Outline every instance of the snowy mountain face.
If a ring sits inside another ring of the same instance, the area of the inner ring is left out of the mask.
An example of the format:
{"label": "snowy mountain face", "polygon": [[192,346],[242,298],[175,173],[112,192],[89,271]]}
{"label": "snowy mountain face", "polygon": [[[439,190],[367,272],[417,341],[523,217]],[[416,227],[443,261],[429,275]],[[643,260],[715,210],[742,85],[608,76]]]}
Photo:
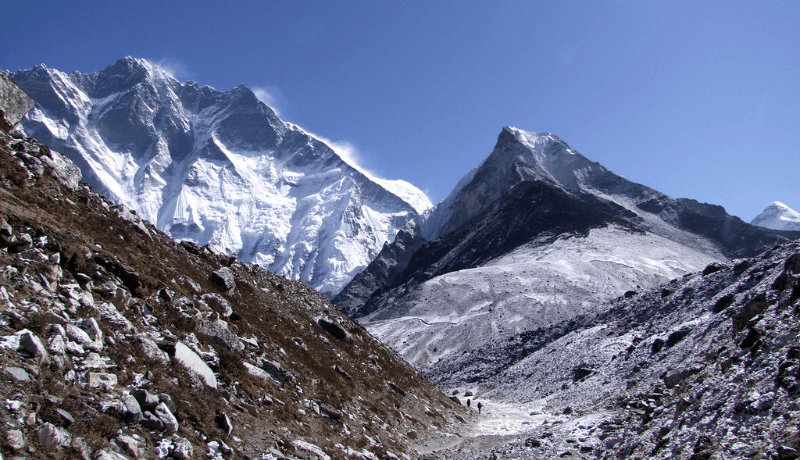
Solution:
{"label": "snowy mountain face", "polygon": [[37,102],[21,124],[22,131],[64,153],[80,167],[86,181],[118,203],[125,204],[175,238],[203,244],[213,243],[243,262],[253,262],[292,279],[303,281],[328,296],[334,295],[377,254],[384,244],[393,240],[398,230],[411,218],[431,205],[425,194],[406,182],[381,180],[344,161],[330,146],[294,125],[283,121],[244,85],[225,92],[191,82],[181,84],[160,67],[141,59],[125,58],[100,72],[67,74],[41,66],[13,73],[9,76]]}
{"label": "snowy mountain face", "polygon": [[763,211],[752,220],[750,224],[777,230],[781,230],[800,231],[800,214],[781,202],[776,201],[771,204]]}
{"label": "snowy mountain face", "polygon": [[676,200],[650,188],[632,182],[583,157],[555,136],[504,128],[490,157],[466,176],[446,199],[407,225],[364,271],[333,300],[341,309],[362,322],[376,336],[430,374],[462,354],[537,328],[546,328],[582,314],[595,313],[615,297],[654,286],[729,258],[753,254],[786,240],[800,237],[800,233],[778,232],[746,224],[718,207],[684,199]]}

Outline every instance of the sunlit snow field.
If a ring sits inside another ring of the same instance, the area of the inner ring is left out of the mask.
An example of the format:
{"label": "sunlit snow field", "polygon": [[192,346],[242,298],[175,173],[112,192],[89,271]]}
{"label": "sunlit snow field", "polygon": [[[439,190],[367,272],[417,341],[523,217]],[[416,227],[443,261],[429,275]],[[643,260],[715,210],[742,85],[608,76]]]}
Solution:
{"label": "sunlit snow field", "polygon": [[396,317],[368,317],[363,321],[371,333],[397,351],[416,366],[423,368],[493,341],[504,340],[516,334],[552,324],[592,310],[604,302],[617,297],[629,290],[640,290],[701,269],[711,262],[721,260],[656,235],[634,233],[618,227],[593,229],[588,237],[569,237],[560,239],[552,244],[538,247],[534,244],[523,247],[482,267],[450,273],[429,280],[399,301],[396,311],[408,311],[404,316]]}

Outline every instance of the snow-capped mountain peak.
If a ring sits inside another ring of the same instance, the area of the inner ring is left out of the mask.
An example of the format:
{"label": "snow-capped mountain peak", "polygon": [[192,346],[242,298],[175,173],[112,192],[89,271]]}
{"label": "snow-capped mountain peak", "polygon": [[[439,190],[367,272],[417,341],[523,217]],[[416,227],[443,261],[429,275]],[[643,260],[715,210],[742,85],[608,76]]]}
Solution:
{"label": "snow-capped mountain peak", "polygon": [[775,201],[753,219],[751,224],[778,230],[791,230],[800,231],[800,214],[788,206],[781,202]]}
{"label": "snow-capped mountain peak", "polygon": [[331,144],[282,119],[244,85],[223,92],[194,82],[179,83],[167,69],[143,59],[127,57],[98,72],[68,74],[42,66],[9,74],[37,103],[20,125],[22,131],[64,153],[80,167],[86,181],[115,201],[127,205],[177,239],[190,240],[200,244],[214,243],[244,262],[256,262],[276,272],[307,283],[329,296],[335,294],[360,271],[408,220],[431,205],[425,194],[406,182],[384,180],[347,161]]}

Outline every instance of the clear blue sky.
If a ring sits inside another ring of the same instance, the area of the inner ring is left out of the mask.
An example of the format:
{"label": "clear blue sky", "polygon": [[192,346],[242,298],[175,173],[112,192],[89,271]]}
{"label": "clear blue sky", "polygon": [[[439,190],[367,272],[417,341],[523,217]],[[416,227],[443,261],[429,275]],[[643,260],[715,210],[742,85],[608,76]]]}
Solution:
{"label": "clear blue sky", "polygon": [[282,117],[326,138],[348,142],[357,148],[362,165],[385,177],[405,179],[426,191],[434,202],[442,199],[462,176],[489,154],[503,125],[557,134],[582,154],[620,174],[673,196],[720,204],[747,222],[775,199],[800,210],[800,2],[794,1],[519,1],[237,1],[82,1],[4,0],[0,69],[17,70],[41,63],[65,71],[96,72],[128,54],[173,66],[178,78],[225,90],[242,84],[268,92]]}

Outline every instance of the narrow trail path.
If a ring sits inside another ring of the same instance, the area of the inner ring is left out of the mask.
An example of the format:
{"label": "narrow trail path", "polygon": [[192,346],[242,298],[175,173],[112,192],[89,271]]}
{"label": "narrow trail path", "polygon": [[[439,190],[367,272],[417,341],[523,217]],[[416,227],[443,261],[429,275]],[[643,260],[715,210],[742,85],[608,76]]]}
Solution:
{"label": "narrow trail path", "polygon": [[595,426],[605,418],[604,414],[572,415],[543,413],[541,401],[524,404],[512,404],[485,400],[481,400],[482,408],[480,415],[473,404],[473,415],[459,432],[453,433],[441,433],[422,440],[415,447],[425,460],[488,459],[554,458],[569,452],[570,458],[583,458],[592,450],[582,446],[597,445],[598,440],[591,440],[592,436],[590,427]]}

